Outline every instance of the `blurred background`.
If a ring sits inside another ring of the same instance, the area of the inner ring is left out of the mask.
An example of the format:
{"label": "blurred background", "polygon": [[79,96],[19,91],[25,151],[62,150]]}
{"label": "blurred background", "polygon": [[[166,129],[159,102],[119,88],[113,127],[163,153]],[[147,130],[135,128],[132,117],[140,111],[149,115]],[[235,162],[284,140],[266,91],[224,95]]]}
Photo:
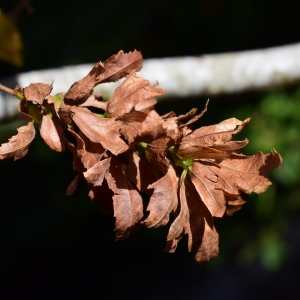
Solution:
{"label": "blurred background", "polygon": [[[198,121],[197,126],[212,125],[232,116],[241,119],[251,117],[250,125],[239,135],[239,139],[246,137],[251,140],[244,153],[251,155],[258,151],[269,152],[274,147],[283,157],[283,167],[271,173],[272,185],[265,194],[251,195],[243,209],[229,218],[215,220],[220,237],[220,257],[204,265],[196,265],[192,254],[187,252],[187,239],[183,237],[175,254],[163,253],[168,227],[154,230],[144,229],[122,242],[114,242],[114,221],[112,216],[102,216],[98,203],[91,202],[87,195],[87,186],[83,182],[73,196],[67,197],[65,191],[73,176],[71,155],[67,153],[60,154],[49,149],[37,134],[26,157],[18,161],[0,160],[1,179],[0,208],[0,269],[2,277],[0,288],[1,299],[12,299],[26,295],[45,299],[54,297],[116,299],[128,298],[136,299],[254,299],[276,298],[297,299],[300,259],[300,143],[299,138],[300,86],[296,85],[260,92],[251,91],[244,93],[211,97],[208,112]],[[0,4],[0,77],[4,78],[20,72],[102,61],[121,50],[127,51],[140,50],[145,58],[157,58],[230,52],[284,45],[300,41],[300,22],[295,0],[230,0],[153,1],[144,3],[140,1],[74,1],[2,0]],[[174,110],[177,114],[186,112],[193,107],[203,108],[207,97],[175,99],[158,102],[157,111],[161,114]],[[0,143],[6,142],[24,121],[16,117],[0,122]]]}

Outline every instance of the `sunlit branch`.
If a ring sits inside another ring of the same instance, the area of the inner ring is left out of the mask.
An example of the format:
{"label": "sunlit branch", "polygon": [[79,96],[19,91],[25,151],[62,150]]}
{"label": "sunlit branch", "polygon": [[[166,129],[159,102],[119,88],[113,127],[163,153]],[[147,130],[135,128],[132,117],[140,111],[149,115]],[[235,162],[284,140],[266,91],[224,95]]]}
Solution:
{"label": "sunlit branch", "polygon": [[[174,99],[175,97],[206,96],[244,92],[248,90],[260,90],[300,83],[300,43],[296,44],[264,49],[239,52],[186,57],[165,58],[155,59],[145,59],[142,71],[137,74],[146,78],[152,83],[157,80],[160,88],[161,86],[169,91],[159,99]],[[58,69],[52,69],[22,73],[16,75],[11,80],[13,89],[16,82],[22,87],[28,86],[31,83],[37,82],[50,83],[53,81],[54,88],[52,93],[63,92],[67,91],[72,84],[85,76],[94,64],[85,64],[82,65],[62,67]],[[16,112],[17,105],[17,101],[10,101],[11,97],[5,94],[0,91],[0,119],[8,115]],[[104,98],[108,98],[120,83],[104,83],[95,88],[95,93],[101,93]],[[6,85],[9,86],[9,80],[6,80]]]}

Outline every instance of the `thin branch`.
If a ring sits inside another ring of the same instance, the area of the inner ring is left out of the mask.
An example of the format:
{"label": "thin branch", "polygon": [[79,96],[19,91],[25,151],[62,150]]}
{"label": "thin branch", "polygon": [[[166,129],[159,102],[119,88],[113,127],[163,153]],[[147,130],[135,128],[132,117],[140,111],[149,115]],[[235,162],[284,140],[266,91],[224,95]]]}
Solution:
{"label": "thin branch", "polygon": [[[300,82],[300,43],[265,49],[228,53],[198,56],[169,58],[149,59],[144,60],[143,69],[137,74],[148,79],[151,83],[158,81],[160,87],[167,89],[169,92],[159,99],[193,96],[206,96],[235,93],[250,90],[268,89],[273,87],[284,86]],[[23,73],[17,75],[17,80],[20,86],[24,87],[34,82],[40,82],[49,83],[54,80],[54,87],[52,92],[54,93],[67,91],[72,84],[87,75],[93,66],[93,64],[84,64],[86,65],[69,66],[56,69]],[[119,82],[102,84],[96,87],[95,92],[101,94],[106,98],[110,96],[118,84],[120,84]]]}
{"label": "thin branch", "polygon": [[[188,57],[167,58],[155,59],[148,59],[144,61],[144,65],[138,75],[148,79],[151,83],[158,81],[160,87],[167,89],[169,92],[158,99],[161,100],[169,98],[195,96],[208,96],[241,92],[249,90],[260,90],[300,83],[300,43],[265,49],[239,52]],[[11,78],[11,84],[6,85],[13,86],[16,82],[20,87],[25,87],[33,83],[39,82],[48,83],[54,82],[53,94],[60,92],[66,92],[72,84],[87,75],[93,66],[93,64],[83,64],[85,65],[70,66],[54,69],[27,72],[18,74]],[[95,88],[95,93],[102,94],[103,98],[108,99],[120,82],[101,84]],[[10,104],[4,103],[9,99],[0,92],[0,119],[7,115],[3,115],[7,109],[3,110],[1,106]],[[5,81],[9,83],[9,79]]]}
{"label": "thin branch", "polygon": [[10,94],[10,95],[14,96],[14,91],[11,89],[5,86],[0,83],[0,89]]}

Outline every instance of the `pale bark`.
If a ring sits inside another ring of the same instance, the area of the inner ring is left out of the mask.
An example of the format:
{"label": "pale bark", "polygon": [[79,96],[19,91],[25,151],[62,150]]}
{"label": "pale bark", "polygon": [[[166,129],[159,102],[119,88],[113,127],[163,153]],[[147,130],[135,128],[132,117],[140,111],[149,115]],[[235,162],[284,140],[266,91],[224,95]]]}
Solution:
{"label": "pale bark", "polygon": [[[299,83],[300,81],[300,43],[296,44],[264,49],[231,53],[207,55],[196,57],[183,57],[152,59],[145,59],[143,69],[137,74],[152,82],[159,81],[159,87],[167,89],[168,93],[159,99],[171,99],[176,97],[199,96],[208,96],[241,92],[249,90],[258,90]],[[64,92],[75,82],[87,75],[93,66],[93,64],[85,64],[83,65],[71,66],[54,69],[35,71],[17,74],[12,82],[16,81],[20,86],[24,87],[36,82],[49,83],[53,82],[53,93]],[[11,100],[11,96],[0,91],[0,118],[14,114],[16,111],[18,100]],[[100,93],[107,99],[120,82],[102,84],[95,88],[95,93]],[[14,86],[7,86],[14,89]]]}

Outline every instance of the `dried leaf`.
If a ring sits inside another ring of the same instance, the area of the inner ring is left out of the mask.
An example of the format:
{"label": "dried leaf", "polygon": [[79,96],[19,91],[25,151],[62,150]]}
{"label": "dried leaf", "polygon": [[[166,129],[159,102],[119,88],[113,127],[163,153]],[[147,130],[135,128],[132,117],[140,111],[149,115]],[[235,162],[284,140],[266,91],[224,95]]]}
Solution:
{"label": "dried leaf", "polygon": [[[84,172],[87,171],[99,162],[105,153],[105,149],[98,143],[94,143],[89,140],[82,132],[77,133],[70,129],[69,130],[73,135],[76,139],[77,143],[75,148],[73,152],[73,169],[78,171],[80,178],[84,176]],[[72,182],[69,186],[73,194],[73,189],[75,190],[77,188],[77,184],[75,185],[76,181],[73,185]],[[69,187],[68,190],[69,192]]]}
{"label": "dried leaf", "polygon": [[177,193],[178,187],[178,179],[175,172],[174,168],[170,164],[168,171],[164,176],[154,183],[149,185],[148,189],[155,189],[150,199],[147,209],[150,213],[149,215],[143,222],[144,225],[149,228],[153,227],[156,228],[167,224],[169,220],[170,213],[175,211],[177,207],[178,203]]}
{"label": "dried leaf", "polygon": [[[153,109],[157,101],[154,97],[161,95],[167,91],[156,87],[157,83],[150,85],[148,81],[135,75],[142,65],[142,55],[136,51],[125,54],[122,50],[104,63],[98,62],[87,76],[74,84],[65,95],[51,97],[52,84],[32,84],[24,89],[17,86],[13,92],[15,96],[25,95],[26,101],[22,101],[19,110],[28,121],[28,125],[18,129],[18,134],[0,147],[0,159],[8,157],[21,158],[26,154],[28,147],[34,136],[33,118],[40,126],[41,136],[52,149],[62,151],[66,146],[73,154],[73,168],[79,172],[66,190],[69,195],[76,190],[79,180],[84,176],[88,183],[91,200],[99,200],[103,212],[114,211],[115,221],[116,240],[124,239],[138,229],[142,225],[156,228],[167,224],[172,216],[172,221],[167,238],[166,251],[174,252],[180,239],[184,234],[188,234],[188,250],[194,252],[196,260],[200,263],[208,261],[218,255],[218,234],[214,226],[214,218],[232,214],[243,206],[249,193],[254,192],[259,193],[265,191],[271,183],[267,178],[269,171],[280,166],[282,161],[280,156],[275,150],[270,154],[258,153],[252,156],[245,156],[239,152],[249,141],[232,141],[232,137],[248,125],[249,119],[242,121],[232,118],[215,125],[202,127],[192,132],[191,126],[206,112],[208,101],[200,114],[196,115],[197,110],[193,109],[186,114],[177,116],[172,112],[160,117]],[[125,80],[116,90],[108,102],[102,102],[101,95],[91,94],[95,85],[105,82],[116,81],[127,75]],[[149,215],[143,222],[143,202],[139,192],[148,193],[150,199],[147,209]],[[74,144],[69,142],[61,126],[63,122],[76,139]],[[96,115],[84,106],[106,110],[104,115]],[[177,175],[183,168],[180,183]]]}
{"label": "dried leaf", "polygon": [[93,89],[97,83],[101,74],[105,71],[105,69],[102,63],[98,62],[92,69],[87,76],[72,85],[66,94],[65,93],[64,99],[66,103],[71,105],[85,100],[90,96],[93,90]]}
{"label": "dried leaf", "polygon": [[58,110],[58,117],[67,125],[68,129],[69,129],[73,130],[73,126],[71,110],[71,106],[68,105],[63,102],[60,106]]}
{"label": "dried leaf", "polygon": [[206,159],[204,158],[213,159],[222,159],[229,158],[229,154],[225,152],[215,149],[211,147],[197,146],[188,146],[186,143],[184,146],[180,146],[178,153],[182,159],[186,159],[190,158],[195,159]]}
{"label": "dried leaf", "polygon": [[169,232],[167,237],[167,241],[170,241],[175,240],[172,244],[172,249],[174,249],[175,251],[175,246],[184,233],[184,227],[188,226],[187,225],[186,222],[188,222],[189,214],[189,210],[187,205],[187,201],[184,180],[185,182],[185,174],[181,179],[180,190],[179,194],[180,198],[180,211],[178,215],[173,222],[170,227]]}
{"label": "dried leaf", "polygon": [[123,123],[120,129],[120,132],[128,142],[129,144],[133,143],[136,137],[141,135],[142,131],[142,122],[146,119],[147,115],[146,113],[137,111],[134,111],[134,112],[122,115],[116,119],[122,121]]}
{"label": "dried leaf", "polygon": [[49,105],[50,104],[53,105],[55,111],[57,116],[59,117],[58,113],[59,111],[60,105],[63,103],[58,100],[56,100],[60,98],[61,97],[57,95],[56,94],[54,98],[53,96],[49,94],[45,99]]}
{"label": "dried leaf", "polygon": [[179,133],[178,126],[175,120],[171,119],[166,119],[163,125],[163,127],[165,131],[167,136],[171,138],[173,141],[173,145],[175,142],[175,145],[179,136]]}
{"label": "dried leaf", "polygon": [[77,173],[73,179],[68,186],[66,190],[66,195],[69,196],[73,194],[76,190],[81,179],[82,179],[82,175],[81,173]]}
{"label": "dried leaf", "polygon": [[85,169],[88,170],[91,168],[101,160],[105,152],[105,150],[100,143],[95,143],[91,141],[81,132],[78,134],[72,131],[71,132],[75,137],[77,141],[76,152],[77,150],[77,155],[80,159]]}
{"label": "dried leaf", "polygon": [[175,117],[176,121],[179,121],[180,122],[184,120],[193,118],[196,114],[197,112],[197,108],[194,108],[192,109],[188,112],[186,114],[180,115],[177,117]]}
{"label": "dried leaf", "polygon": [[95,186],[101,186],[106,173],[110,165],[111,158],[109,158],[99,161],[93,166],[83,173],[85,178],[87,181],[89,183]]}
{"label": "dried leaf", "polygon": [[180,240],[183,234],[188,234],[188,250],[195,252],[195,259],[200,263],[206,262],[217,256],[219,252],[218,245],[218,235],[213,224],[213,218],[205,207],[194,187],[186,181],[182,180],[180,190],[180,199],[181,207],[180,212],[177,217],[171,225],[168,236],[165,250],[168,252],[174,252],[176,249],[178,241]]}
{"label": "dried leaf", "polygon": [[141,136],[144,142],[149,143],[150,143],[159,137],[165,135],[166,133],[164,127],[165,123],[163,119],[158,115],[156,111],[153,110],[148,114],[146,118],[142,124],[142,132]]}
{"label": "dried leaf", "polygon": [[34,83],[35,84],[31,84],[23,89],[23,94],[25,97],[27,101],[34,101],[42,105],[45,99],[51,92],[53,88],[53,86],[52,84]]}
{"label": "dried leaf", "polygon": [[140,111],[148,113],[149,112],[155,108],[153,107],[157,104],[157,100],[154,98],[151,98],[143,100],[141,102],[137,103],[134,107],[135,111]]}
{"label": "dried leaf", "polygon": [[105,111],[107,107],[107,102],[100,101],[97,99],[96,99],[95,95],[91,95],[79,106],[88,107],[94,107],[99,108]]}
{"label": "dried leaf", "polygon": [[204,231],[201,244],[195,256],[196,261],[200,263],[208,262],[209,261],[214,258],[216,258],[219,254],[219,246],[218,248],[219,240],[219,236],[214,226],[209,224],[206,218],[204,218]]}
{"label": "dried leaf", "polygon": [[265,191],[271,183],[268,179],[268,172],[276,168],[280,168],[282,160],[280,156],[277,152],[270,154],[263,154],[261,151],[252,156],[239,159],[226,159],[219,163],[218,166],[212,165],[206,166],[219,177],[216,188],[221,189],[231,194],[239,194],[240,190],[249,194],[253,192],[260,193]]}
{"label": "dried leaf", "polygon": [[211,147],[213,148],[222,151],[226,151],[227,153],[238,152],[245,146],[249,143],[248,139],[246,139],[242,141],[231,141],[227,142],[224,144],[217,144]]}
{"label": "dried leaf", "polygon": [[202,117],[207,110],[208,105],[209,101],[208,99],[207,101],[204,108],[200,114],[195,116],[192,115],[197,112],[193,110],[193,109],[185,115],[178,116],[178,121],[180,121],[186,118],[193,116],[193,118],[189,120],[186,124],[183,124],[179,126],[180,128],[183,127],[191,126],[192,124]]}
{"label": "dried leaf", "polygon": [[58,152],[62,152],[65,151],[66,145],[65,146],[65,141],[63,139],[64,133],[63,129],[60,124],[56,117],[54,115],[52,118],[48,115],[43,115],[42,117],[42,121],[40,125],[40,134],[41,136],[44,140],[47,145],[52,149]]}
{"label": "dried leaf", "polygon": [[97,80],[97,84],[101,83],[110,82],[114,82],[128,75],[133,71],[139,71],[142,67],[142,63],[143,59],[141,53],[135,50],[134,52],[125,53],[121,50],[118,54],[112,56],[105,61],[104,65],[105,71],[101,74]]}
{"label": "dried leaf", "polygon": [[241,209],[242,207],[246,202],[248,194],[243,193],[245,192],[240,192],[240,195],[234,195],[225,193],[226,203],[226,210],[225,215],[227,216],[231,216],[237,211]]}
{"label": "dried leaf", "polygon": [[125,238],[134,232],[139,226],[141,220],[143,216],[143,206],[142,199],[140,195],[134,188],[127,178],[122,165],[116,157],[112,157],[109,170],[106,174],[106,178],[108,186],[114,193],[113,199],[114,215],[116,219],[115,232],[116,230],[116,240],[120,240]]}
{"label": "dried leaf", "polygon": [[192,155],[192,151],[195,151],[195,155],[199,155],[198,147],[216,147],[228,143],[232,144],[231,140],[233,135],[238,133],[249,123],[250,119],[246,119],[245,121],[240,121],[234,118],[230,118],[218,124],[210,126],[204,126],[196,130],[192,133],[188,135],[183,138],[179,148],[178,153],[183,158],[186,152],[190,155]]}
{"label": "dried leaf", "polygon": [[80,129],[92,142],[96,143],[100,143],[106,149],[110,151],[115,155],[117,155],[124,152],[128,149],[128,145],[121,139],[119,133],[119,129],[122,125],[122,121],[117,121],[113,118],[100,118],[96,116],[86,108],[77,107],[73,106],[71,109],[74,114],[73,119],[74,121]]}
{"label": "dried leaf", "polygon": [[145,193],[152,194],[148,188],[149,185],[152,184],[159,179],[161,174],[158,169],[152,164],[143,156],[141,157],[134,152],[126,152],[126,174],[129,179],[136,187],[140,191]]}
{"label": "dried leaf", "polygon": [[174,111],[171,111],[161,116],[161,118],[165,120],[166,119],[172,118],[176,118],[176,115]]}
{"label": "dried leaf", "polygon": [[152,98],[164,94],[167,90],[156,88],[155,86],[151,86],[148,81],[142,78],[135,75],[135,73],[131,73],[121,85],[117,88],[108,102],[108,106],[107,108],[108,112],[111,117],[117,117],[127,113],[131,112],[134,106],[138,103],[146,99]]}
{"label": "dried leaf", "polygon": [[224,214],[226,208],[225,201],[224,193],[221,189],[217,189],[216,186],[218,182],[218,177],[215,172],[211,170],[212,165],[210,162],[204,161],[199,162],[195,161],[192,166],[190,170],[190,174],[192,182],[194,185],[202,200],[210,212],[213,217],[222,217]]}
{"label": "dried leaf", "polygon": [[108,214],[113,213],[113,203],[112,199],[114,194],[113,193],[109,188],[106,180],[104,180],[101,186],[93,186],[89,183],[89,194],[88,194],[92,201],[98,201],[100,204],[100,208],[102,213],[104,214]]}
{"label": "dried leaf", "polygon": [[0,148],[0,159],[14,157],[14,160],[20,159],[26,155],[28,151],[28,148],[35,136],[35,131],[33,123],[34,122],[33,118],[29,115],[23,112],[24,108],[23,107],[23,103],[21,102],[19,106],[19,111],[28,122],[28,125],[24,126],[21,127],[17,129],[18,133],[18,134],[10,138],[8,142],[1,145]]}
{"label": "dried leaf", "polygon": [[218,256],[219,250],[218,245],[219,241],[219,237],[217,232],[213,224],[213,219],[204,204],[195,190],[190,184],[186,184],[186,197],[188,205],[189,211],[189,221],[185,223],[185,232],[188,233],[188,250],[194,252],[196,261],[200,263],[206,262]]}
{"label": "dried leaf", "polygon": [[148,144],[146,152],[148,160],[158,166],[162,172],[167,172],[167,171],[169,167],[169,163],[168,159],[165,158],[166,156],[167,149],[171,146],[171,142],[172,142],[171,138],[167,136],[163,136],[154,140],[152,143]]}
{"label": "dried leaf", "polygon": [[189,234],[188,235],[188,250],[196,253],[200,247],[202,242],[204,230],[204,217],[203,210],[204,204],[201,199],[194,186],[187,180],[183,183],[185,187],[183,191],[184,192],[181,196],[185,198],[187,203],[188,209],[188,219],[184,227],[185,233]]}
{"label": "dried leaf", "polygon": [[23,94],[23,88],[18,85],[16,85],[14,90],[13,93],[14,96],[18,94],[19,92],[22,96]]}

